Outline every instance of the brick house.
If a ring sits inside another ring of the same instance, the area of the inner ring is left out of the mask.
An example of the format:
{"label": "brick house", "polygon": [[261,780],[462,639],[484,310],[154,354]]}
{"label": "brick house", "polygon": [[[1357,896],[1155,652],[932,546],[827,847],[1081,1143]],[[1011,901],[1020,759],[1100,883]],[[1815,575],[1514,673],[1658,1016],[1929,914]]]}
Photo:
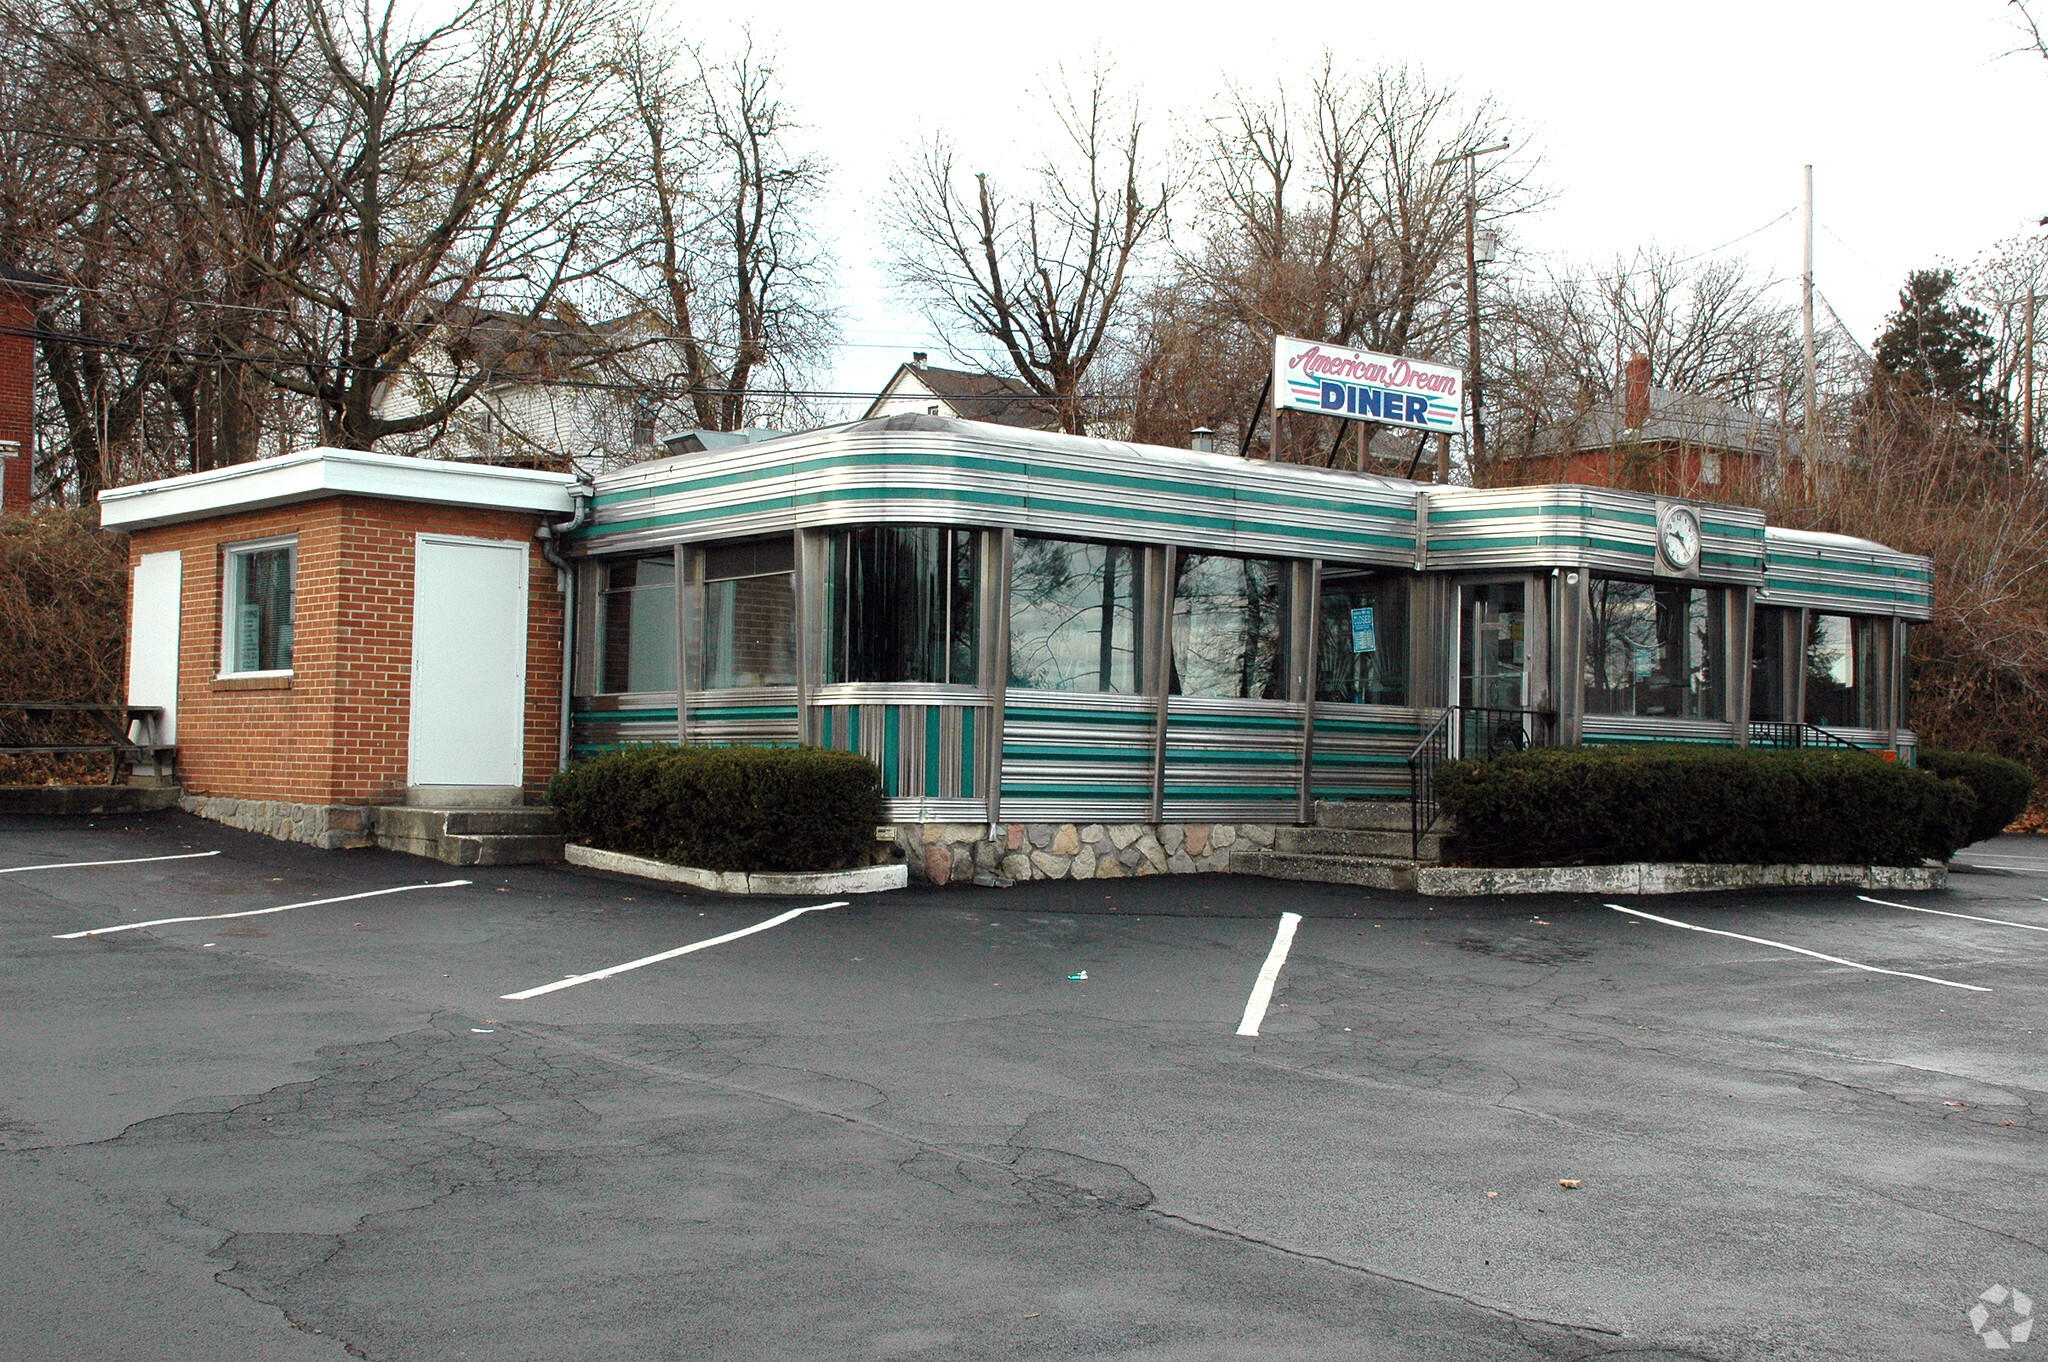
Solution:
{"label": "brick house", "polygon": [[164,706],[185,807],[232,824],[329,847],[365,844],[373,806],[509,806],[539,795],[559,761],[564,597],[538,531],[572,511],[572,477],[528,470],[457,465],[368,452],[318,449],[107,492],[101,496],[102,524],[128,532],[131,569],[130,699]]}
{"label": "brick house", "polygon": [[35,369],[35,298],[48,290],[50,283],[42,277],[0,265],[0,512],[27,510],[33,485],[33,425]]}
{"label": "brick house", "polygon": [[1527,450],[1494,460],[1484,481],[1496,486],[1564,483],[1640,491],[1669,496],[1748,501],[1796,469],[1796,454],[1788,449],[1781,423],[1721,399],[1654,386],[1649,357],[1637,352],[1626,364],[1622,402],[1595,404],[1569,420],[1536,432]]}

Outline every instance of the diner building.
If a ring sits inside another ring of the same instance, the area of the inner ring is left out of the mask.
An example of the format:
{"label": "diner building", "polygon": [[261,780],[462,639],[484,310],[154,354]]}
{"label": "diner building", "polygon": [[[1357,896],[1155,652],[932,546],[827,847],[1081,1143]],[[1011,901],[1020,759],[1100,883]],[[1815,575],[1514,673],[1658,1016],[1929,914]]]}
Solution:
{"label": "diner building", "polygon": [[[940,882],[1236,868],[1332,803],[1408,803],[1433,759],[1545,743],[1853,744],[1913,760],[1903,678],[1908,627],[1930,614],[1930,562],[1864,540],[1773,527],[1749,508],[1573,484],[1475,489],[909,413],[643,463],[580,484],[565,476],[319,450],[297,455],[298,483],[263,492],[264,463],[105,493],[105,522],[128,527],[140,583],[152,554],[180,554],[174,703],[211,716],[177,736],[187,807],[225,798],[389,805],[468,782],[537,799],[553,766],[634,743],[801,743],[864,752],[880,766],[896,841],[918,872]],[[359,604],[380,601],[381,717],[366,726],[346,703],[306,712],[286,727],[228,717],[267,704],[315,658],[323,694],[346,694],[365,668]],[[518,714],[469,712],[457,668],[417,694],[418,653],[434,654],[437,630],[492,658],[479,640],[518,640]],[[293,763],[251,748],[315,744],[325,755],[321,791],[280,783]],[[471,720],[500,757],[463,779],[448,736]],[[281,645],[250,612],[250,581],[263,600],[299,602]],[[452,593],[423,573],[486,574]],[[137,651],[157,636],[138,589]],[[291,542],[294,559],[255,557]]]}

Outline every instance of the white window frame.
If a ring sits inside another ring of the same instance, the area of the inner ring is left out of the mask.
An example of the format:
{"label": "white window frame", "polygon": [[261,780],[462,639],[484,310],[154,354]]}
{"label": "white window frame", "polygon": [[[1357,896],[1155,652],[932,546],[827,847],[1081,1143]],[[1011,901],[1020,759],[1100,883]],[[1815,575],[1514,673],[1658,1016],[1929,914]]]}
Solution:
{"label": "white window frame", "polygon": [[236,670],[231,667],[234,660],[234,606],[240,594],[243,564],[249,556],[259,552],[285,548],[290,550],[294,604],[293,609],[294,661],[296,657],[297,557],[297,538],[296,533],[221,545],[220,635],[218,679],[289,678],[295,674],[292,668],[261,670]]}

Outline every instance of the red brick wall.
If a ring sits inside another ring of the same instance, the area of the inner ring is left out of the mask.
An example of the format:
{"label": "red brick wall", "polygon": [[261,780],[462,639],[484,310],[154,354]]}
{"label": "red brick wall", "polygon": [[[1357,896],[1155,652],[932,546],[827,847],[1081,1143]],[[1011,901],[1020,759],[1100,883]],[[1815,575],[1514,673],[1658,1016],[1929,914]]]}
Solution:
{"label": "red brick wall", "polygon": [[0,511],[23,510],[29,505],[33,468],[33,394],[35,366],[34,342],[26,333],[35,324],[30,300],[8,289],[0,288],[0,440],[14,441],[18,447],[15,456],[0,458]]}
{"label": "red brick wall", "polygon": [[[402,798],[407,781],[414,535],[429,532],[529,541],[540,519],[533,514],[345,497],[134,532],[130,541],[131,565],[144,554],[176,550],[182,553],[177,770],[186,793],[324,804],[388,802]],[[217,680],[221,664],[221,546],[296,533],[298,548],[292,675],[289,679]],[[540,794],[555,769],[561,674],[561,598],[552,567],[530,546],[524,784],[530,795]]]}

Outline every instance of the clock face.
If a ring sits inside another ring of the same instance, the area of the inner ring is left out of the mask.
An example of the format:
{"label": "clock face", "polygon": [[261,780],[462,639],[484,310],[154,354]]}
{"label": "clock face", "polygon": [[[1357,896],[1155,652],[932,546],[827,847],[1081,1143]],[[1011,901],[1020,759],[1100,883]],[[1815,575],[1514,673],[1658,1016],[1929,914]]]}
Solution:
{"label": "clock face", "polygon": [[1667,561],[1677,568],[1690,568],[1697,559],[1700,542],[1700,531],[1697,517],[1688,508],[1672,507],[1666,511],[1660,529],[1661,546]]}

